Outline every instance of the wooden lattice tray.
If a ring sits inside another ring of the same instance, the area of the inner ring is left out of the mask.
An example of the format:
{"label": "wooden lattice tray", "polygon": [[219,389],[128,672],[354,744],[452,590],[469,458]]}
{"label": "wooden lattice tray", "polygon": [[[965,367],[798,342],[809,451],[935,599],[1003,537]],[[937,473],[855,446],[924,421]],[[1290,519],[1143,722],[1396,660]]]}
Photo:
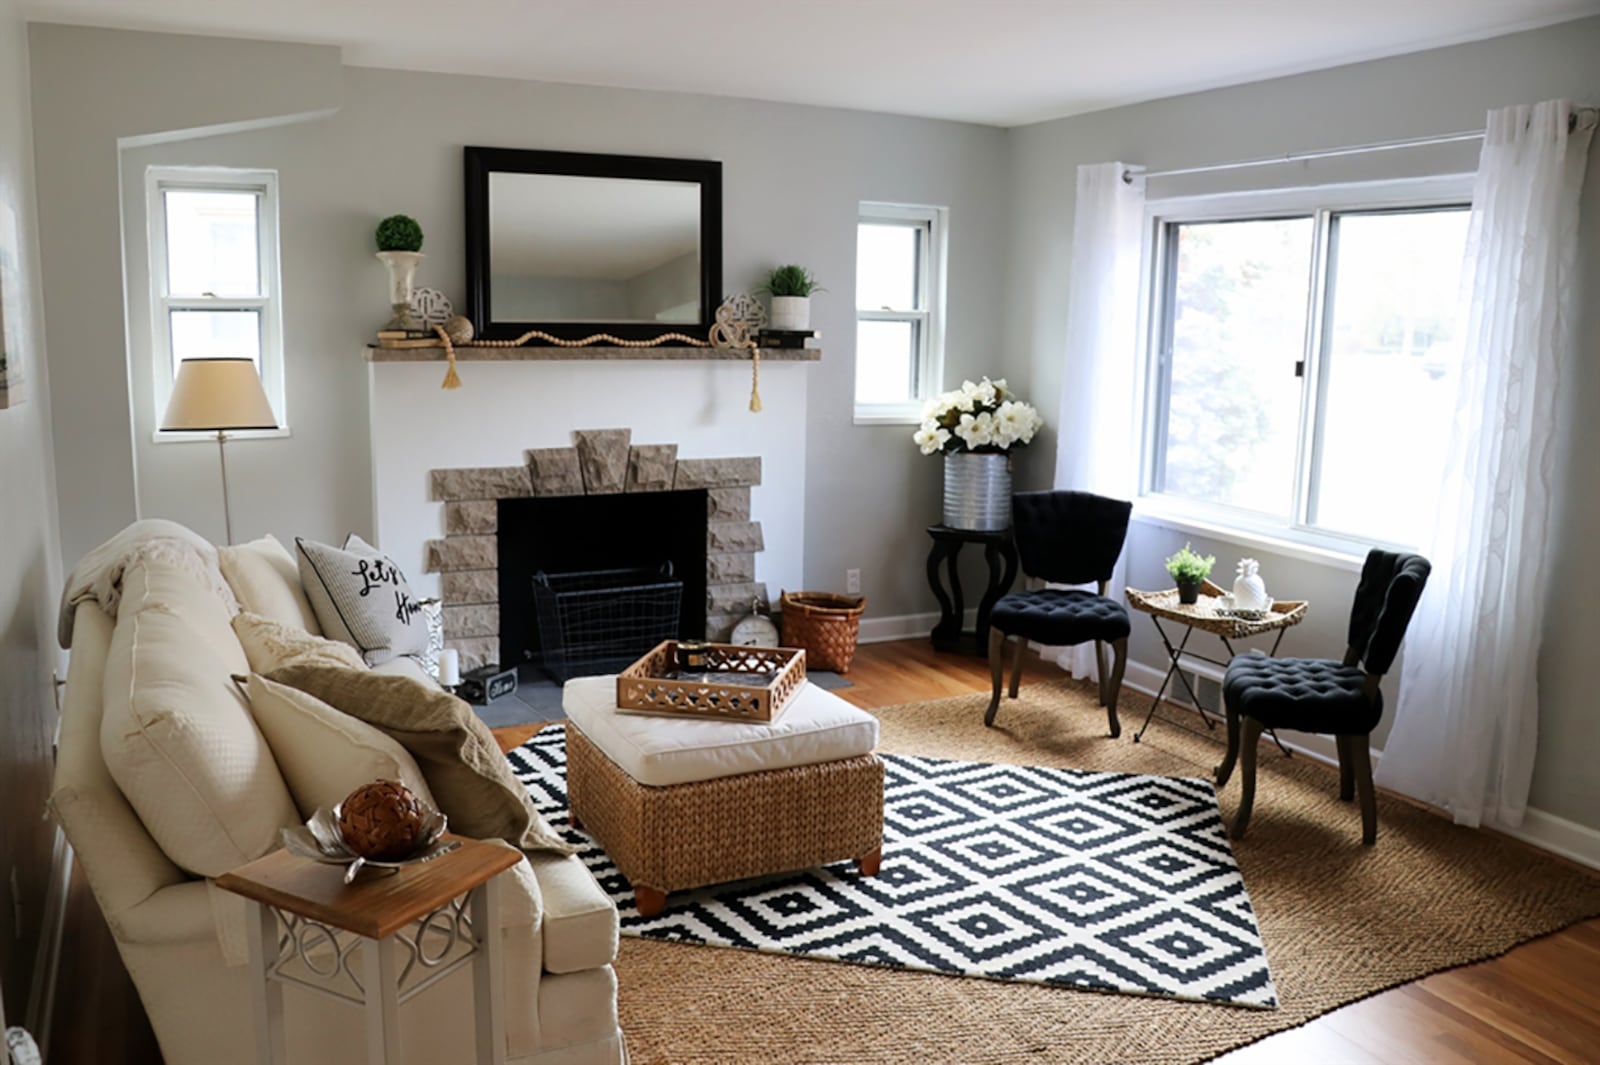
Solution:
{"label": "wooden lattice tray", "polygon": [[707,670],[703,673],[679,673],[677,666],[677,642],[664,641],[617,676],[617,702],[619,712],[739,722],[774,722],[807,680],[804,649],[748,647],[714,643],[707,645]]}

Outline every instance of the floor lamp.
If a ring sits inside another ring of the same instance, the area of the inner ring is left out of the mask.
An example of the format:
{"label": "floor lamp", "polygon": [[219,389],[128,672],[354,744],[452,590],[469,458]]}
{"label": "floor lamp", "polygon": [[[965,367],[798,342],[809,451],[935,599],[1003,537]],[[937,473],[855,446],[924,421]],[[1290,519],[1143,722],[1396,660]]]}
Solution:
{"label": "floor lamp", "polygon": [[225,447],[228,431],[277,429],[278,425],[253,360],[244,358],[196,358],[182,361],[160,428],[161,432],[215,432],[218,445],[227,543],[232,545],[231,516],[228,494]]}

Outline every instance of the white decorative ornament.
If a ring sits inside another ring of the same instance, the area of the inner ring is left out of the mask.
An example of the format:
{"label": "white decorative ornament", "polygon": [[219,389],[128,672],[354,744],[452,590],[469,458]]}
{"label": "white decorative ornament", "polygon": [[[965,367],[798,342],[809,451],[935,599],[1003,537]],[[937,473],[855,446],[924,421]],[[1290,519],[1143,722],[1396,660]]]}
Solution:
{"label": "white decorative ornament", "polygon": [[1259,574],[1259,562],[1254,559],[1246,558],[1240,560],[1237,566],[1237,575],[1233,587],[1233,607],[1239,610],[1265,610],[1270,608],[1271,602],[1267,595],[1263,579]]}
{"label": "white decorative ornament", "polygon": [[422,324],[424,328],[446,324],[454,315],[454,308],[447,296],[438,289],[426,287],[417,287],[412,289],[409,302],[412,313]]}

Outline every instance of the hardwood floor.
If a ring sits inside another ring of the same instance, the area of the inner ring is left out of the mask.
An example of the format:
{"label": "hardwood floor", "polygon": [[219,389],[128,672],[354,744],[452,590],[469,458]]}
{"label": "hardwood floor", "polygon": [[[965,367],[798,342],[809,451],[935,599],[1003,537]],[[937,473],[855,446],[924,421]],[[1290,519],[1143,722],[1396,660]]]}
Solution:
{"label": "hardwood floor", "polygon": [[[1600,1063],[1600,919],[1516,948],[1500,959],[1431,976],[1352,1005],[1217,1059],[1225,1065],[1278,1065],[1285,1062],[1416,1065],[1501,1062]],[[49,1060],[51,1065],[159,1065],[160,1059],[141,1007],[87,886],[76,876],[70,900]],[[935,653],[924,639],[860,647],[849,677],[854,685],[837,694],[865,709],[988,690],[989,673],[982,658]],[[537,726],[495,730],[503,748],[519,745]],[[1056,675],[1054,667],[1030,661],[1023,683]],[[1141,698],[1132,696],[1124,720]]]}

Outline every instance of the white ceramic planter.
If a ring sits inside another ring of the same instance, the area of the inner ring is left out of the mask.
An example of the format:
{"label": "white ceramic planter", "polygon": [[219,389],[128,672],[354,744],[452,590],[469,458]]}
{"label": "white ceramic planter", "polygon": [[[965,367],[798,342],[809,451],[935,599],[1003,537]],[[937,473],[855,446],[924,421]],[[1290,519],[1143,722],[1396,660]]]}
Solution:
{"label": "white ceramic planter", "polygon": [[421,325],[412,314],[410,305],[413,283],[417,267],[425,256],[419,252],[397,251],[378,251],[375,256],[388,267],[390,280],[390,298],[393,315],[383,328],[413,330],[420,329]]}
{"label": "white ceramic planter", "polygon": [[772,296],[771,301],[770,328],[775,330],[792,331],[803,331],[809,329],[810,297],[796,297]]}

